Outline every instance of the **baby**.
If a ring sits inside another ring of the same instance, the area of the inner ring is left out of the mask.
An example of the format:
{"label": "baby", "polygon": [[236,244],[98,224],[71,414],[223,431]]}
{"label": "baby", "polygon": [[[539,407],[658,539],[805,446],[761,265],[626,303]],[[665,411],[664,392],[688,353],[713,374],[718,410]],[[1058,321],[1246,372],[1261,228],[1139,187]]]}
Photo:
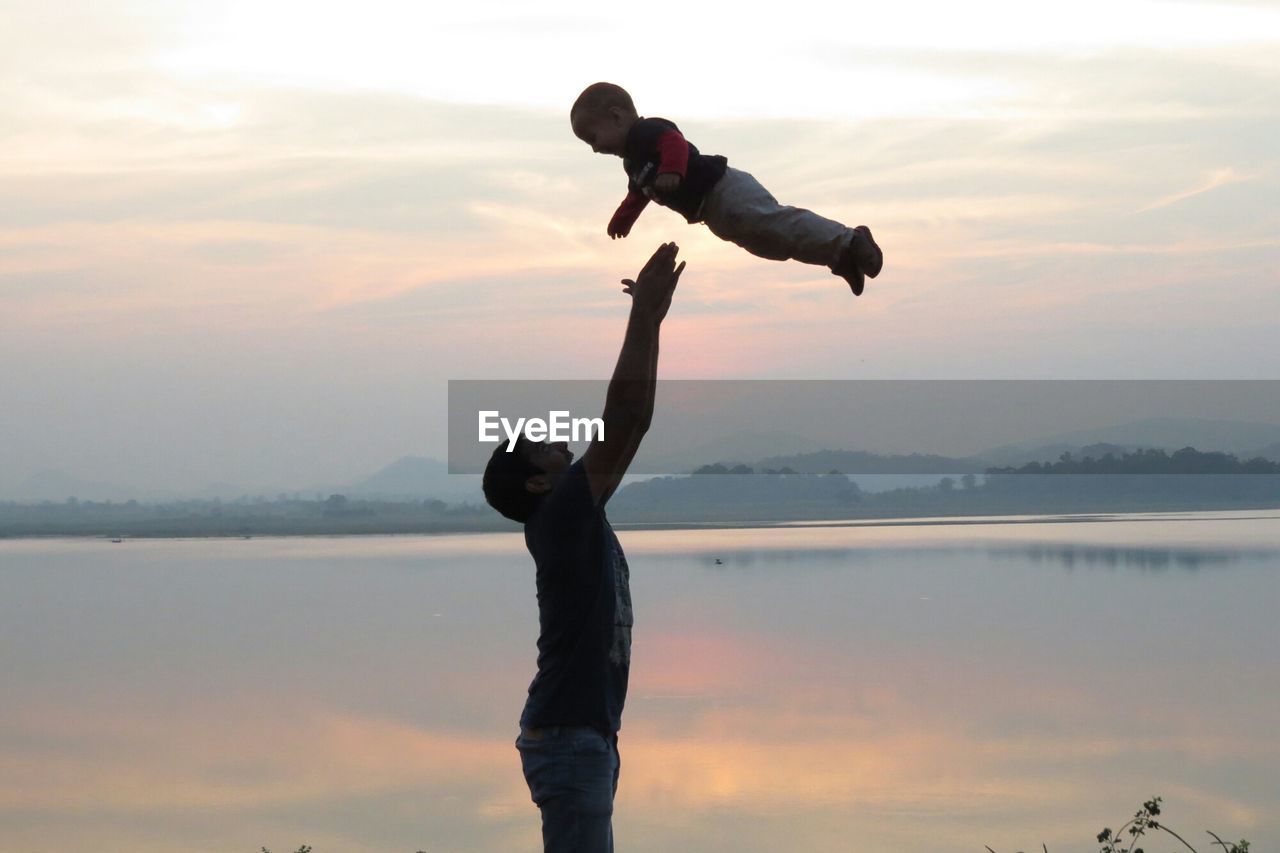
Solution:
{"label": "baby", "polygon": [[832,273],[845,279],[856,296],[863,292],[866,277],[875,278],[882,268],[883,254],[866,226],[851,228],[804,209],[781,205],[752,175],[728,166],[725,156],[705,155],[683,137],[675,124],[665,119],[639,117],[629,94],[617,85],[601,82],[585,88],[569,112],[573,133],[596,152],[621,156],[628,179],[628,194],[611,219],[607,231],[611,238],[626,237],[650,199],[679,212],[691,223],[704,222],[716,236],[735,243],[755,255],[774,260],[795,260],[829,267]]}

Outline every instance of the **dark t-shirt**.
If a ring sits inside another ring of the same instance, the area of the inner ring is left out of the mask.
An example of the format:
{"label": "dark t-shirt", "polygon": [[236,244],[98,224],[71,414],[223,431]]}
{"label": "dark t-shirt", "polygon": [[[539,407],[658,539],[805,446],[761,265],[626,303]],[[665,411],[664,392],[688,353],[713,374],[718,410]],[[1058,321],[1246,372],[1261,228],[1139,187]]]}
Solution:
{"label": "dark t-shirt", "polygon": [[660,156],[657,142],[663,134],[679,128],[669,120],[654,117],[639,119],[630,128],[626,142],[623,164],[629,179],[628,190],[642,192],[660,204],[671,208],[682,214],[690,222],[698,221],[697,214],[706,194],[724,174],[728,159],[719,155],[702,155],[692,143],[688,143],[689,154],[686,174],[679,188],[672,194],[657,194],[653,188],[653,183],[659,172]]}
{"label": "dark t-shirt", "polygon": [[601,506],[595,507],[582,461],[573,463],[525,525],[525,542],[535,562],[540,629],[537,668],[520,722],[525,729],[555,726],[588,726],[609,734],[619,731],[627,687],[633,619],[626,559]]}

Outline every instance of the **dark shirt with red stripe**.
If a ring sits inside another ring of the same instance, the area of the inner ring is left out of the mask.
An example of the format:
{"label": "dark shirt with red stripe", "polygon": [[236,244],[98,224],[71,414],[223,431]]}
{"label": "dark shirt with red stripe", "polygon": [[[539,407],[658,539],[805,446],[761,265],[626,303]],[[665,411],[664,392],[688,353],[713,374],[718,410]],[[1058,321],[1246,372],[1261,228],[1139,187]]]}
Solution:
{"label": "dark shirt with red stripe", "polygon": [[[706,194],[724,174],[728,159],[719,155],[705,155],[683,137],[676,125],[667,119],[653,117],[638,119],[629,130],[622,162],[628,177],[628,195],[614,216],[633,223],[650,199],[679,212],[691,223],[699,221],[697,215]],[[658,174],[675,173],[681,176],[680,186],[672,193],[659,193],[653,185]]]}

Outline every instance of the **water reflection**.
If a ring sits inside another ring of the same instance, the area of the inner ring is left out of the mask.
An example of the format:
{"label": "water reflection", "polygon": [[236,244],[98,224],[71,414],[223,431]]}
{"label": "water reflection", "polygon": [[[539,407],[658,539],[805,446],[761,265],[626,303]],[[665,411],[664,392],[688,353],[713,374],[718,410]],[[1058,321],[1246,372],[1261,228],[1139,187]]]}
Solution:
{"label": "water reflection", "polygon": [[729,570],[759,567],[774,567],[798,564],[809,566],[817,564],[839,564],[864,563],[885,552],[871,549],[839,548],[816,548],[811,550],[797,549],[754,550],[730,550],[699,554],[694,557],[698,564],[705,568]]}
{"label": "water reflection", "polygon": [[[1173,569],[1189,571],[1280,559],[1280,549],[1229,549],[1152,547],[1136,546],[1131,547],[1046,543],[1042,544],[1005,544],[987,545],[973,544],[913,549],[905,555],[910,559],[917,559],[923,554],[942,560],[979,551],[997,560],[1024,560],[1036,564],[1055,564],[1068,568],[1131,568],[1154,573]],[[762,567],[834,564],[845,568],[904,555],[902,548],[834,548],[720,551],[698,554],[695,559],[702,568],[729,571]]]}
{"label": "water reflection", "polygon": [[[633,851],[841,851],[861,847],[910,851],[1086,849],[1103,824],[1115,825],[1154,792],[1166,796],[1170,824],[1193,833],[1209,827],[1266,849],[1280,843],[1277,786],[1280,640],[1272,624],[1280,599],[1280,538],[1275,527],[1243,536],[1240,520],[1210,519],[1184,524],[1018,526],[1016,542],[995,529],[810,529],[626,533],[637,619],[631,689],[621,741],[623,768],[615,826],[621,848]],[[291,850],[305,841],[319,853],[432,850],[537,850],[537,815],[519,772],[513,729],[534,664],[536,625],[532,572],[517,535],[487,537],[136,543],[0,543],[0,673],[7,691],[0,717],[0,850]]]}
{"label": "water reflection", "polygon": [[1060,545],[1036,545],[1038,546],[991,548],[988,552],[995,558],[1026,559],[1036,563],[1056,563],[1069,569],[1082,568],[1130,568],[1156,573],[1171,570],[1197,571],[1204,568],[1220,568],[1240,563],[1274,560],[1280,555],[1280,551],[1261,550],[1201,549],[1145,547],[1115,547]]}

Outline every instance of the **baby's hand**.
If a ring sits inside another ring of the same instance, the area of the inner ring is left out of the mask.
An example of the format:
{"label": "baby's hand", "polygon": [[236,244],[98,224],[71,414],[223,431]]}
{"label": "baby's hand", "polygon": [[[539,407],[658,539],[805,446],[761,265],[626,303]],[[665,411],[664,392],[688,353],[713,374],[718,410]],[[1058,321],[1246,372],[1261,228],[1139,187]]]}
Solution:
{"label": "baby's hand", "polygon": [[667,194],[675,192],[679,187],[681,183],[681,177],[678,173],[671,172],[658,175],[654,181],[654,189],[661,194]]}

